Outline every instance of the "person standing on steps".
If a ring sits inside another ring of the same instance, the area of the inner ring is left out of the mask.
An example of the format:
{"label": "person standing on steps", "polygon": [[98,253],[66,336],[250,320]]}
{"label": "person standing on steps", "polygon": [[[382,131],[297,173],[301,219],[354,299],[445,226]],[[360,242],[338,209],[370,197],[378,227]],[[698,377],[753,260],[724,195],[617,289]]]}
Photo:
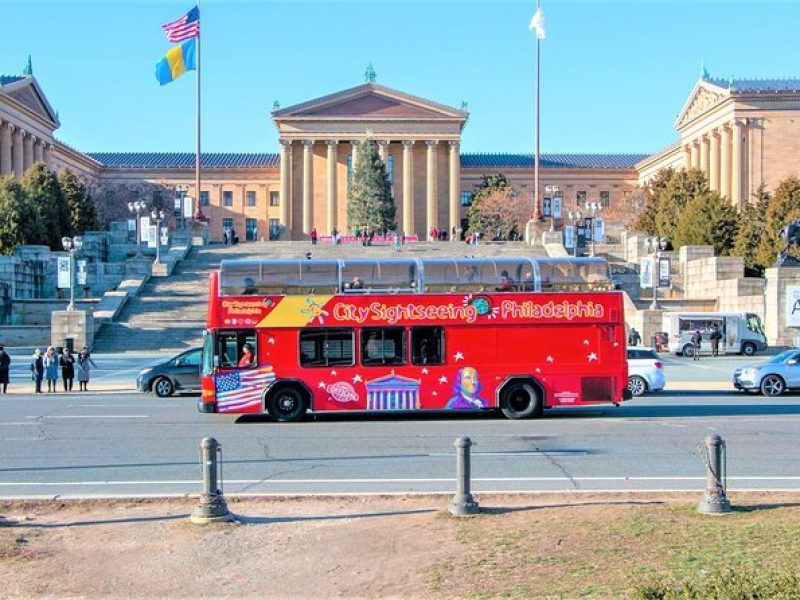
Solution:
{"label": "person standing on steps", "polygon": [[88,382],[90,381],[91,373],[91,369],[98,367],[91,358],[90,354],[87,347],[84,347],[78,355],[77,362],[77,376],[80,391],[88,391]]}
{"label": "person standing on steps", "polygon": [[38,394],[42,393],[42,382],[44,378],[44,364],[42,354],[40,348],[36,347],[31,361],[30,368],[32,375],[32,380],[35,385],[35,393]]}
{"label": "person standing on steps", "polygon": [[64,348],[59,360],[61,367],[63,386],[64,392],[72,391],[73,387],[75,358],[74,357],[68,348]]}
{"label": "person standing on steps", "polygon": [[54,393],[57,392],[57,383],[59,376],[59,358],[56,353],[54,346],[49,346],[43,360],[45,372],[45,376],[47,380],[48,392]]}
{"label": "person standing on steps", "polygon": [[4,348],[4,345],[0,344],[0,393],[7,394],[7,387],[9,383],[10,375],[10,357]]}

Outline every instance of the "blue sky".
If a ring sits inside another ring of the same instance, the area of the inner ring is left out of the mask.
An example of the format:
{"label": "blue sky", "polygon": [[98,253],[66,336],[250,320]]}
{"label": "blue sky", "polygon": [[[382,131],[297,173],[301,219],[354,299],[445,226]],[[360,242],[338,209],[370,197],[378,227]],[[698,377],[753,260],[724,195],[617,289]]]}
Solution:
{"label": "blue sky", "polygon": [[[463,135],[462,152],[532,152],[533,142],[534,38],[528,27],[536,2],[457,1],[250,1],[204,0],[202,5],[203,49],[203,151],[276,152],[277,136],[269,115],[276,98],[283,107],[363,83],[366,64],[373,62],[378,83],[456,107],[467,100],[471,114]],[[706,2],[542,0],[548,35],[542,43],[542,152],[652,152],[676,140],[673,123],[699,75],[702,60],[713,77],[800,77],[796,28],[800,20],[800,2]],[[159,27],[193,7],[192,1],[0,1],[0,74],[20,74],[30,52],[35,74],[62,121],[58,138],[84,151],[192,151],[194,147],[194,73],[160,88],[154,77],[154,66],[170,46]]]}

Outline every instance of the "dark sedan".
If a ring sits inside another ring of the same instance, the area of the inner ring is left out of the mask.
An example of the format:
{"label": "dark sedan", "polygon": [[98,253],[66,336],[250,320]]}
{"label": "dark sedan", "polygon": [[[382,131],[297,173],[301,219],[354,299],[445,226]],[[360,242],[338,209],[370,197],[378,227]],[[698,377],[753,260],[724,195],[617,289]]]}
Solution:
{"label": "dark sedan", "polygon": [[195,348],[184,352],[162,363],[142,370],[137,377],[137,390],[144,392],[155,392],[157,396],[162,397],[170,396],[177,392],[199,392],[201,388],[200,379],[200,371],[202,348]]}

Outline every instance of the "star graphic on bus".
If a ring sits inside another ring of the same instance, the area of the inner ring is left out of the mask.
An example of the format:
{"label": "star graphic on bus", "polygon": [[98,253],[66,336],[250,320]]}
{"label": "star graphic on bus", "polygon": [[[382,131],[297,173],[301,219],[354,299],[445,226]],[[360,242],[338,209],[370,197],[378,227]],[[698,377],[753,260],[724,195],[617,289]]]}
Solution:
{"label": "star graphic on bus", "polygon": [[331,376],[335,376],[337,375],[337,371],[335,370],[331,370],[330,374]]}
{"label": "star graphic on bus", "polygon": [[356,374],[352,379],[353,383],[363,382],[361,381],[363,381],[362,377],[358,374]]}
{"label": "star graphic on bus", "polygon": [[459,351],[455,353],[453,357],[456,362],[464,359],[464,356],[462,352]]}
{"label": "star graphic on bus", "polygon": [[307,307],[300,310],[301,313],[310,315],[309,322],[313,322],[316,318],[320,324],[324,324],[325,320],[324,317],[330,316],[329,315],[328,311],[324,310],[324,306],[315,302],[312,298],[306,298]]}
{"label": "star graphic on bus", "polygon": [[428,374],[429,372],[430,371],[426,368],[423,368],[421,371],[422,374]]}
{"label": "star graphic on bus", "polygon": [[555,362],[554,361],[553,357],[550,355],[549,354],[546,358],[546,362],[551,363]]}
{"label": "star graphic on bus", "polygon": [[589,362],[598,360],[598,357],[596,353],[592,352],[587,357]]}
{"label": "star graphic on bus", "polygon": [[541,373],[541,369],[537,367],[535,370],[536,373]]}
{"label": "star graphic on bus", "polygon": [[583,345],[584,345],[588,346],[589,344],[590,343],[588,339],[584,339],[583,341]]}
{"label": "star graphic on bus", "polygon": [[438,397],[438,393],[435,391],[433,391],[432,394],[432,396],[436,397],[437,395]]}
{"label": "star graphic on bus", "polygon": [[439,379],[439,383],[447,383],[448,380],[446,376],[441,376]]}
{"label": "star graphic on bus", "polygon": [[269,337],[267,341],[270,344],[274,345],[276,342],[274,337]]}
{"label": "star graphic on bus", "polygon": [[326,386],[325,382],[321,381],[320,381],[318,385],[319,388],[324,389],[326,388]]}

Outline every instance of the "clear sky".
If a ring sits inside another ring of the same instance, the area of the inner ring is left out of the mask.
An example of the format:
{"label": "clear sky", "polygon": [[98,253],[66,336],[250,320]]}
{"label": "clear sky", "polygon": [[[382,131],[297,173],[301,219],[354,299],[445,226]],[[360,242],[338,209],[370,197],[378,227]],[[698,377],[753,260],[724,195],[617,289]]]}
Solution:
{"label": "clear sky", "polygon": [[[466,100],[471,114],[463,135],[462,152],[532,152],[535,38],[528,28],[536,0],[506,2],[490,1],[251,1],[203,0],[201,8],[203,79],[203,150],[225,152],[277,152],[277,136],[269,114],[275,99],[284,107],[363,83],[366,66],[371,60],[380,84],[457,107]],[[800,77],[797,25],[800,21],[800,2],[722,1],[699,2],[542,0],[548,36],[542,43],[542,152],[653,152],[675,141],[674,121],[699,76],[701,60],[713,77]],[[194,151],[194,73],[160,88],[154,77],[154,66],[170,46],[159,26],[180,16],[194,5],[194,1],[0,1],[0,74],[20,74],[30,52],[36,77],[63,122],[56,137],[83,151]]]}

